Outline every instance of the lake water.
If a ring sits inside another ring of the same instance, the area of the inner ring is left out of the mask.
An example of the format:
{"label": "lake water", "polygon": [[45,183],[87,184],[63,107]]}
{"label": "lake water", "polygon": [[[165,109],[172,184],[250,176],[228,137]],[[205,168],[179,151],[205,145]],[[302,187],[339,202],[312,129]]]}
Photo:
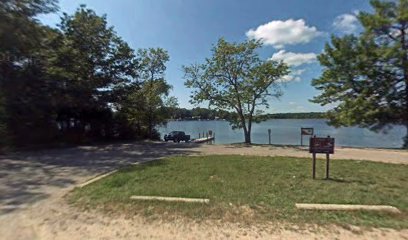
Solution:
{"label": "lake water", "polygon": [[[396,126],[385,133],[384,132],[376,133],[364,128],[352,127],[335,128],[328,125],[324,119],[272,119],[261,123],[253,125],[252,134],[252,142],[260,144],[268,144],[268,129],[271,129],[271,144],[300,145],[300,127],[313,127],[315,135],[320,136],[325,136],[330,135],[336,139],[336,145],[341,146],[368,147],[399,148],[402,146],[403,142],[402,138],[406,135],[406,129],[402,126]],[[215,134],[215,144],[222,144],[244,142],[244,135],[242,129],[233,130],[227,121],[218,120],[212,121],[170,121],[166,126],[158,128],[162,137],[168,132],[177,130],[186,132],[193,138],[198,138],[200,133],[212,130]],[[308,136],[304,136],[303,144],[308,144]]]}

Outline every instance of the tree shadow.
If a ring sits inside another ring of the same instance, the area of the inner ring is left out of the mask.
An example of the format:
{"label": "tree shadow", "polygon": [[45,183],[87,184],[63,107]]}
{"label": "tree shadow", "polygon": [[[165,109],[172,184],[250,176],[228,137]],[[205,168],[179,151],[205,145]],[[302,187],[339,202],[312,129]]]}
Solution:
{"label": "tree shadow", "polygon": [[84,181],[93,176],[136,163],[146,162],[169,156],[183,155],[189,153],[195,153],[196,149],[199,145],[191,143],[134,142],[136,143],[123,143],[73,147],[62,149],[41,150],[22,152],[18,152],[0,156],[0,214],[8,213],[47,198],[53,193],[61,189],[71,187]]}
{"label": "tree shadow", "polygon": [[356,183],[366,185],[374,184],[374,183],[370,181],[366,181],[353,179],[349,179],[335,178],[331,178],[331,177],[327,179],[325,178],[320,179],[318,180],[333,182],[339,183],[343,183],[347,184]]}

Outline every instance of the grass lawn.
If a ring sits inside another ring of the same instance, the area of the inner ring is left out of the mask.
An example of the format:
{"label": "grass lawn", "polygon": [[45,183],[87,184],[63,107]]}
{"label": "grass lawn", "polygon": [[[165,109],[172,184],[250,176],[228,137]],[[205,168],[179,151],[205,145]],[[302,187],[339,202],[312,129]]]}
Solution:
{"label": "grass lawn", "polygon": [[[175,157],[130,167],[80,189],[76,189],[68,198],[75,205],[85,208],[96,208],[128,214],[140,214],[155,217],[190,217],[196,220],[211,219],[220,219],[245,223],[272,221],[295,223],[314,223],[321,224],[332,223],[344,225],[350,224],[363,226],[400,228],[408,228],[408,166],[349,160],[331,160],[331,180],[324,180],[325,160],[318,160],[316,181],[311,179],[311,159],[286,157],[224,156],[203,156],[201,157]],[[394,205],[403,212],[399,215],[383,213],[363,212],[333,212],[297,210],[294,203],[374,204]],[[129,200],[131,195],[147,195],[177,197],[210,198],[210,204],[190,203],[178,203]]]}

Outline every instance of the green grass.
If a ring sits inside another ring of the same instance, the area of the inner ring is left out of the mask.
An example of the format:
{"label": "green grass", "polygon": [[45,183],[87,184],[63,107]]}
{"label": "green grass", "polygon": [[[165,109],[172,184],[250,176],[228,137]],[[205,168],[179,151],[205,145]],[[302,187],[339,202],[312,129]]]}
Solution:
{"label": "green grass", "polygon": [[[202,157],[175,157],[123,169],[115,174],[80,189],[76,189],[69,197],[70,201],[83,208],[100,208],[108,211],[129,214],[142,214],[148,216],[165,218],[182,216],[191,218],[195,220],[216,219],[246,223],[273,221],[296,223],[304,223],[352,225],[377,227],[408,228],[408,166],[368,162],[364,161],[338,160],[331,161],[331,180],[324,180],[325,160],[318,160],[316,181],[311,179],[311,159],[286,157],[224,156],[204,156]],[[403,214],[395,214],[364,212],[343,212],[303,211],[295,209],[295,203],[371,204],[396,205]],[[210,204],[158,202],[152,201],[136,201],[128,198],[133,195],[148,195],[177,197],[210,198]]]}

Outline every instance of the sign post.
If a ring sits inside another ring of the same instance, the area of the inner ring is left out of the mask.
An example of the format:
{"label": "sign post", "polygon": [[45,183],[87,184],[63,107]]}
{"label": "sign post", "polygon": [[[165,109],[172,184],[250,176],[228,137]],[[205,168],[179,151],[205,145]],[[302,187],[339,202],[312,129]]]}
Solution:
{"label": "sign post", "polygon": [[329,179],[329,163],[330,161],[329,154],[326,154],[326,179]]}
{"label": "sign post", "polygon": [[271,145],[271,129],[268,129],[269,141],[269,145]]}
{"label": "sign post", "polygon": [[303,135],[308,135],[312,136],[314,133],[314,129],[312,128],[301,128],[301,146],[303,146]]}
{"label": "sign post", "polygon": [[335,139],[329,136],[326,138],[319,138],[315,136],[314,135],[311,139],[310,137],[309,152],[312,153],[313,160],[312,173],[313,180],[316,176],[316,155],[317,153],[321,153],[326,154],[326,179],[329,179],[330,156],[330,154],[334,154]]}
{"label": "sign post", "polygon": [[312,176],[314,180],[316,176],[316,153],[311,154],[313,155],[313,161],[312,165],[313,163],[312,170]]}

